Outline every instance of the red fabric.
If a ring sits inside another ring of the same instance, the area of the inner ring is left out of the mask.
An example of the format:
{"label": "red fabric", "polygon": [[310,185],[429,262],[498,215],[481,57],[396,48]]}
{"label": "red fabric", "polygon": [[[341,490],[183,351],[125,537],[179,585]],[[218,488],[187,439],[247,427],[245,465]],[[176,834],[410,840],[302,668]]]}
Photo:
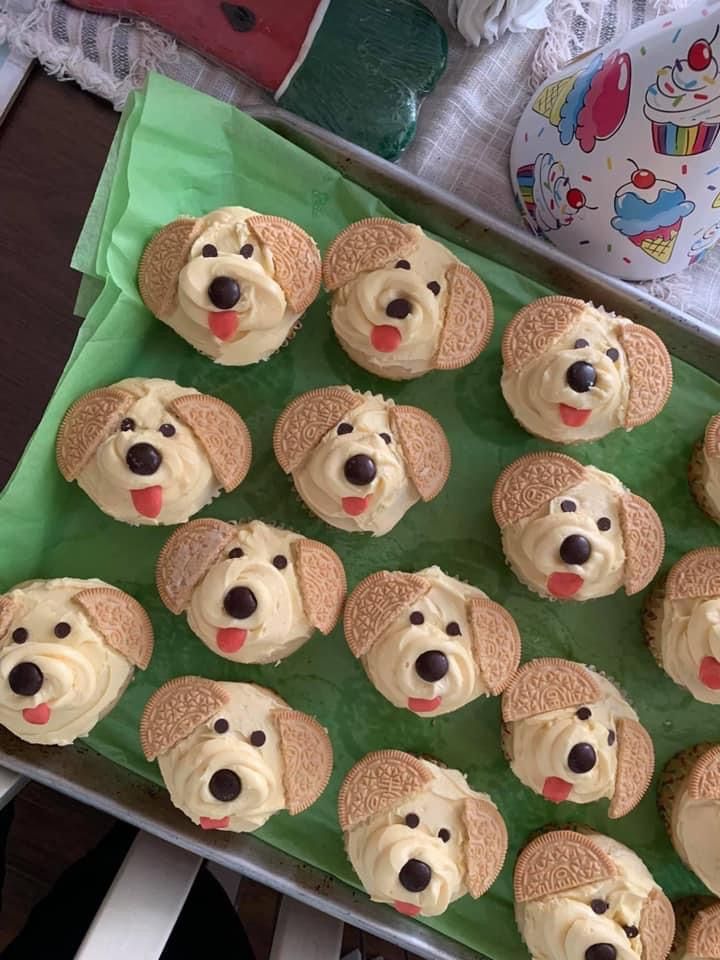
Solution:
{"label": "red fabric", "polygon": [[153,22],[187,45],[223,64],[242,73],[270,92],[276,91],[297,58],[320,0],[253,0],[240,4],[255,14],[256,21],[253,28],[243,33],[233,29],[218,0],[68,0],[73,6],[100,13],[137,17]]}

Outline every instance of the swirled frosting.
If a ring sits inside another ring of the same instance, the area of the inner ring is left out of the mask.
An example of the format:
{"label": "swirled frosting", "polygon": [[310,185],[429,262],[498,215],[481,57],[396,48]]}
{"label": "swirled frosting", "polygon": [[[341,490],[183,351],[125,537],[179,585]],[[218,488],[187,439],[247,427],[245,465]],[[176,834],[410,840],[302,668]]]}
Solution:
{"label": "swirled frosting", "polygon": [[[418,575],[430,581],[430,590],[392,623],[361,661],[372,683],[395,706],[410,709],[431,717],[454,711],[489,691],[484,682],[473,657],[471,631],[466,612],[466,601],[472,597],[487,598],[482,591],[446,575],[436,566],[419,571]],[[417,659],[432,650],[447,657],[448,671],[445,676],[434,682],[423,680],[416,669]],[[413,624],[408,617],[412,613],[421,613],[424,619],[421,624]],[[455,623],[450,634],[447,627]]]}
{"label": "swirled frosting", "polygon": [[[618,505],[619,498],[625,491],[618,478],[588,465],[584,468],[587,479],[556,497],[532,515],[504,528],[502,534],[505,555],[520,580],[542,596],[561,596],[556,587],[556,574],[571,574],[578,578],[571,598],[584,600],[613,594],[623,584],[625,557]],[[560,548],[566,538],[575,535],[582,536],[589,542],[591,553],[584,564],[565,564],[560,554]],[[597,525],[600,520],[609,521],[609,527],[603,530]]]}
{"label": "swirled frosting", "polygon": [[720,896],[720,800],[691,799],[686,779],[680,786],[672,804],[671,825],[673,843],[679,856],[716,896]]}
{"label": "swirled frosting", "polygon": [[[720,704],[720,688],[709,686],[702,678],[710,678],[715,687],[720,661],[720,597],[674,600],[664,597],[660,611],[660,618],[656,628],[663,668],[675,682],[688,689],[697,700],[707,703]],[[706,671],[714,660],[718,668]]]}
{"label": "swirled frosting", "polygon": [[[518,370],[504,369],[501,384],[506,402],[521,425],[533,434],[558,443],[571,443],[597,439],[624,425],[630,389],[630,377],[626,355],[618,335],[621,327],[631,322],[587,304],[580,320],[545,351]],[[576,362],[586,362],[595,369],[596,385],[584,392],[575,392],[568,383],[568,370]]]}
{"label": "swirled frosting", "polygon": [[[188,736],[158,758],[161,773],[173,803],[196,824],[238,832],[250,832],[263,825],[271,815],[285,806],[282,761],[279,736],[272,715],[274,710],[288,708],[286,703],[269,690],[248,683],[221,683],[230,700],[221,710]],[[241,792],[233,801],[218,800],[211,791],[210,779],[219,771],[229,771],[241,780]],[[261,731],[266,737],[261,746],[253,746],[250,740],[252,733]],[[215,726],[220,719],[227,721],[228,726],[225,732],[217,732]]]}
{"label": "swirled frosting", "polygon": [[[578,960],[594,944],[610,944],[615,948],[617,960],[636,960],[643,955],[643,938],[640,923],[645,900],[657,886],[645,865],[634,852],[611,838],[593,833],[591,838],[613,861],[619,873],[616,877],[525,903],[515,903],[516,920],[522,936],[534,960]],[[601,901],[608,905],[602,914],[595,912],[590,904],[594,901]],[[631,939],[625,929],[635,927],[640,933]]]}
{"label": "swirled frosting", "polygon": [[[304,610],[291,550],[293,542],[302,539],[300,535],[271,526],[259,521],[238,525],[222,557],[210,569],[192,594],[187,614],[190,627],[209,648],[227,658],[242,663],[268,663],[284,658],[301,646],[314,632]],[[245,587],[253,593],[257,606],[251,616],[238,620],[229,615],[223,602],[228,592],[236,587]],[[238,631],[246,631],[246,636],[237,650]],[[230,557],[239,550],[243,551],[241,556]],[[228,635],[227,630],[237,631]]]}
{"label": "swirled frosting", "polygon": [[[504,747],[515,775],[537,794],[554,799],[548,792],[548,788],[557,789],[561,780],[569,791],[565,799],[578,803],[590,803],[602,798],[612,798],[615,791],[615,781],[617,766],[617,747],[616,726],[619,719],[638,720],[637,715],[613,684],[599,674],[592,675],[602,693],[602,698],[584,709],[579,717],[577,707],[548,712],[507,724],[504,733]],[[579,744],[589,745],[595,753],[595,762],[591,769],[583,773],[572,772],[569,760],[571,751]],[[555,782],[547,784],[552,777]]]}
{"label": "swirled frosting", "polygon": [[[78,477],[78,484],[103,511],[116,519],[132,524],[174,524],[184,522],[220,493],[220,486],[202,446],[190,428],[168,412],[167,405],[178,397],[197,394],[197,390],[181,387],[172,381],[160,379],[132,378],[115,383],[113,387],[131,393],[136,399],[123,418],[133,422],[133,429],[122,430],[119,423],[115,432],[101,443]],[[163,458],[159,468],[151,475],[138,475],[129,469],[126,458],[129,448],[140,443],[151,444]],[[162,507],[158,516],[149,517],[139,511],[138,506],[150,488],[161,489]],[[167,424],[174,428],[173,436],[165,436],[159,429]]]}
{"label": "swirled frosting", "polygon": [[[6,635],[0,639],[0,724],[29,743],[66,745],[85,735],[115,706],[133,676],[133,666],[125,657],[108,645],[89,621],[80,606],[72,601],[74,595],[87,588],[108,586],[101,580],[60,579],[24,582],[8,593],[17,606]],[[11,672],[21,664],[34,664],[41,672],[43,683],[33,696],[20,696],[11,689],[9,679]],[[55,626],[60,623],[69,625],[70,630],[62,639],[55,634]]]}
{"label": "swirled frosting", "polygon": [[[437,916],[444,912],[449,904],[466,893],[464,851],[466,840],[462,817],[464,801],[477,796],[491,802],[487,795],[477,793],[470,788],[462,774],[454,770],[443,769],[432,763],[422,761],[433,777],[421,793],[404,801],[392,810],[378,814],[346,834],[346,847],[349,858],[365,889],[373,901],[392,904],[408,904],[419,908],[423,916]],[[431,868],[432,874],[428,887],[420,893],[409,892],[400,882],[399,873],[410,859],[420,860]],[[407,814],[415,814],[419,823],[413,828],[406,824]],[[439,835],[443,830],[448,832],[449,838],[445,843]]]}
{"label": "swirled frosting", "polygon": [[[299,316],[288,308],[284,292],[276,280],[272,254],[253,232],[246,221],[257,213],[242,207],[225,207],[203,217],[204,227],[192,245],[187,262],[178,276],[178,305],[165,322],[198,350],[223,365],[245,365],[269,358],[286,340]],[[229,277],[239,285],[241,297],[230,311],[222,311],[211,302],[208,293],[210,285],[216,277]],[[213,247],[217,255],[207,256]]]}
{"label": "swirled frosting", "polygon": [[[382,269],[364,272],[336,291],[333,296],[331,314],[334,330],[342,346],[356,363],[379,376],[394,379],[409,379],[420,376],[433,368],[433,361],[443,324],[448,296],[448,287],[445,277],[447,269],[458,261],[444,246],[426,236],[421,232],[420,244],[403,260],[395,258]],[[394,318],[388,315],[388,305],[397,300],[406,300],[410,311],[405,318]]]}
{"label": "swirled frosting", "polygon": [[[305,460],[292,474],[299,495],[310,509],[331,525],[347,531],[362,531],[382,535],[392,529],[410,507],[419,500],[419,495],[407,472],[403,452],[398,438],[393,435],[388,412],[394,402],[368,392],[364,394],[364,401],[347,414],[344,423],[352,427],[352,431],[338,433],[337,428],[329,431]],[[349,458],[364,454],[374,462],[377,474],[370,483],[359,486],[348,482],[344,468]],[[390,438],[388,443],[383,434]]]}
{"label": "swirled frosting", "polygon": [[718,79],[718,61],[712,56],[708,65],[701,70],[694,70],[687,59],[677,60],[671,65],[664,65],[658,72],[656,82],[650,85],[646,92],[644,111],[648,119],[658,124],[670,123],[680,126],[689,127],[704,123],[716,123],[720,121],[720,83]]}

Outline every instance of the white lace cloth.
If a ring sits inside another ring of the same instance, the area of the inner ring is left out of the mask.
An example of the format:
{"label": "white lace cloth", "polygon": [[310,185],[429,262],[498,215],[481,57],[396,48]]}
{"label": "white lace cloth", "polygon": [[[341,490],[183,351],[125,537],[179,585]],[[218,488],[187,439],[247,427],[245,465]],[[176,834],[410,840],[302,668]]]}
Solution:
{"label": "white lace cloth", "polygon": [[[687,5],[684,0],[553,0],[546,12],[550,26],[544,31],[507,32],[491,45],[469,46],[453,27],[447,14],[448,0],[424,0],[448,31],[450,45],[448,70],[422,108],[416,138],[399,162],[402,167],[515,224],[519,219],[508,182],[508,154],[515,126],[532,89],[567,60],[624,34],[629,29],[670,10]],[[65,6],[60,0],[0,0],[0,37],[41,60],[52,74],[75,79],[83,86],[107,98],[121,108],[130,90],[142,84],[147,69],[155,69],[185,84],[242,107],[272,103],[264,93],[237,76],[215,66],[153,27],[81,12]],[[714,307],[720,300],[720,250],[716,249],[681,275],[650,285],[651,292],[702,320],[720,326]],[[494,14],[487,29],[500,31],[515,24],[513,11],[528,11],[529,0],[482,0]],[[463,0],[450,0],[451,7],[462,6]]]}

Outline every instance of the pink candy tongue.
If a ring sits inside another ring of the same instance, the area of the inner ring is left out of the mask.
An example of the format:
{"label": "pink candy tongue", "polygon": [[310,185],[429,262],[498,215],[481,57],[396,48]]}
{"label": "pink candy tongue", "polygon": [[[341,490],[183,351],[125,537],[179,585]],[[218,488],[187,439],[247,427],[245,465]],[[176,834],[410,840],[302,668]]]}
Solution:
{"label": "pink candy tongue", "polygon": [[584,425],[587,421],[592,411],[588,409],[580,409],[561,403],[559,407],[560,416],[566,426],[579,427]]}
{"label": "pink candy tongue", "polygon": [[367,507],[369,499],[368,497],[363,498],[355,497],[346,497],[342,499],[342,506],[345,513],[351,516],[356,516],[362,514]]}
{"label": "pink candy tongue", "polygon": [[545,779],[543,787],[543,796],[547,799],[555,803],[559,803],[565,801],[572,790],[572,784],[560,778],[554,777],[550,777]]}
{"label": "pink candy tongue", "polygon": [[402,914],[413,917],[418,915],[421,910],[420,906],[400,901],[395,901],[393,905],[396,910]]}
{"label": "pink candy tongue", "polygon": [[391,325],[378,325],[373,327],[371,334],[371,342],[374,348],[381,352],[392,352],[397,349],[402,339],[402,335],[398,329]]}
{"label": "pink candy tongue", "polygon": [[440,706],[442,698],[439,696],[432,699],[412,698],[408,698],[408,708],[414,712],[421,713],[432,712]]}
{"label": "pink candy tongue", "polygon": [[42,703],[33,708],[27,708],[22,711],[23,717],[27,723],[38,725],[44,725],[48,723],[51,715],[51,710],[47,703]]}
{"label": "pink candy tongue", "polygon": [[216,641],[219,649],[225,653],[233,653],[238,651],[243,645],[246,639],[247,634],[247,630],[239,628],[222,628],[217,630]]}
{"label": "pink candy tongue", "polygon": [[163,490],[162,486],[151,486],[151,487],[140,489],[130,491],[132,501],[137,512],[143,516],[150,518],[156,518],[162,510],[163,496]]}
{"label": "pink candy tongue", "polygon": [[720,662],[713,657],[709,656],[702,659],[699,671],[699,678],[704,685],[712,690],[720,690]]}
{"label": "pink candy tongue", "polygon": [[229,340],[236,332],[238,327],[238,319],[235,311],[224,311],[222,312],[212,312],[208,313],[208,325],[214,336],[223,341]]}
{"label": "pink candy tongue", "polygon": [[227,816],[221,819],[214,819],[206,817],[200,817],[200,825],[203,830],[220,829],[226,828],[229,824],[229,818]]}
{"label": "pink candy tongue", "polygon": [[583,578],[577,574],[556,572],[552,574],[548,579],[547,584],[548,591],[555,597],[564,599],[573,596],[583,585]]}

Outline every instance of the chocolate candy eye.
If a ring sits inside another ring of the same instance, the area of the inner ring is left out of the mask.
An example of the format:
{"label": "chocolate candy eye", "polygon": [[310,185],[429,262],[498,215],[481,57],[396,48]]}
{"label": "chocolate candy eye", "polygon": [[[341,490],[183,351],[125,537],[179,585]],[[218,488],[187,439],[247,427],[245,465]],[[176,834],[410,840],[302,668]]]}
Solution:
{"label": "chocolate candy eye", "polygon": [[241,247],[240,251],[240,255],[247,259],[252,257],[254,250],[253,244],[247,243]]}
{"label": "chocolate candy eye", "polygon": [[577,506],[574,501],[570,500],[563,500],[560,505],[562,512],[574,512],[577,510]]}
{"label": "chocolate candy eye", "polygon": [[14,630],[12,634],[12,638],[15,643],[21,644],[26,642],[28,638],[28,632],[26,628],[22,627],[19,627]]}
{"label": "chocolate candy eye", "polygon": [[619,359],[619,351],[615,348],[611,348],[606,351],[606,355],[614,362]]}
{"label": "chocolate candy eye", "polygon": [[55,625],[54,629],[54,633],[56,637],[62,639],[66,637],[70,634],[71,630],[71,626],[66,622],[60,622]]}
{"label": "chocolate candy eye", "polygon": [[213,258],[218,256],[218,251],[215,245],[209,243],[204,245],[201,252],[204,258]]}
{"label": "chocolate candy eye", "polygon": [[385,443],[389,445],[391,442],[391,436],[387,433],[383,432],[378,435],[383,439]]}
{"label": "chocolate candy eye", "polygon": [[599,915],[604,914],[609,908],[609,903],[601,899],[593,899],[590,905],[593,912]]}
{"label": "chocolate candy eye", "polygon": [[627,925],[622,927],[623,929],[629,939],[635,939],[639,934],[639,929],[634,925]]}
{"label": "chocolate candy eye", "polygon": [[598,529],[604,532],[610,529],[612,524],[610,519],[606,517],[601,517],[597,522]]}
{"label": "chocolate candy eye", "polygon": [[424,615],[419,611],[412,611],[409,617],[410,623],[414,625],[420,625],[424,623]]}
{"label": "chocolate candy eye", "polygon": [[232,559],[244,557],[244,552],[241,547],[232,548],[227,556]]}
{"label": "chocolate candy eye", "polygon": [[608,733],[607,741],[609,746],[613,746],[616,740],[616,735],[614,731],[610,730]]}
{"label": "chocolate candy eye", "polygon": [[450,839],[451,835],[449,830],[445,828],[441,828],[438,833],[438,837],[446,844]]}
{"label": "chocolate candy eye", "polygon": [[124,432],[131,431],[135,430],[135,421],[131,418],[126,418],[122,420],[120,426],[120,430]]}
{"label": "chocolate candy eye", "polygon": [[408,813],[405,818],[405,823],[409,828],[414,829],[418,826],[420,821],[418,815],[414,813]]}
{"label": "chocolate candy eye", "polygon": [[174,436],[176,432],[176,428],[172,424],[167,423],[160,425],[159,431],[162,435],[168,438]]}
{"label": "chocolate candy eye", "polygon": [[219,734],[225,734],[229,729],[229,722],[223,718],[219,718],[214,724],[214,731]]}
{"label": "chocolate candy eye", "polygon": [[256,747],[260,747],[264,745],[266,741],[266,734],[260,730],[256,730],[251,733],[250,740],[251,745]]}
{"label": "chocolate candy eye", "polygon": [[410,270],[411,266],[407,260],[401,259],[394,266],[401,269]]}
{"label": "chocolate candy eye", "polygon": [[457,622],[452,621],[447,624],[446,629],[446,633],[450,636],[457,636],[461,635],[461,628]]}
{"label": "chocolate candy eye", "polygon": [[595,766],[597,759],[595,751],[591,744],[585,743],[578,743],[570,750],[567,763],[571,772],[578,774],[583,774],[589,772]]}
{"label": "chocolate candy eye", "polygon": [[435,295],[433,296],[438,296],[440,291],[440,284],[436,281],[432,281],[427,284],[427,288]]}
{"label": "chocolate candy eye", "polygon": [[338,425],[337,430],[337,434],[340,435],[348,434],[353,432],[353,427],[351,424],[343,422]]}
{"label": "chocolate candy eye", "polygon": [[575,349],[579,349],[588,347],[590,345],[586,339],[580,338],[575,341],[574,346]]}
{"label": "chocolate candy eye", "polygon": [[277,555],[272,559],[272,563],[278,570],[282,570],[286,568],[288,564],[287,558],[283,555]]}
{"label": "chocolate candy eye", "polygon": [[581,720],[586,720],[588,719],[593,715],[590,709],[586,707],[580,707],[576,712],[576,716]]}

